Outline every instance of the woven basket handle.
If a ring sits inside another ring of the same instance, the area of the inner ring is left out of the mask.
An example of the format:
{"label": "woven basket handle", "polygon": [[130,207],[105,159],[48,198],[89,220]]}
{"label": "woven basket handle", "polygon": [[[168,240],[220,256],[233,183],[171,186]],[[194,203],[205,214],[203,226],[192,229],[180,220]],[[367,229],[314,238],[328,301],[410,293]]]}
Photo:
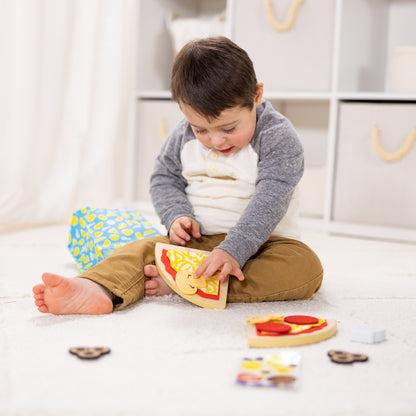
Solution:
{"label": "woven basket handle", "polygon": [[280,32],[284,32],[290,30],[294,23],[298,10],[300,6],[304,0],[294,0],[290,9],[285,23],[279,23],[276,19],[274,15],[272,4],[272,0],[265,0],[264,5],[267,16],[269,21],[273,28]]}
{"label": "woven basket handle", "polygon": [[378,126],[373,126],[371,133],[372,141],[375,150],[379,157],[388,162],[394,162],[399,160],[405,156],[411,149],[413,145],[416,140],[416,127],[412,129],[402,147],[393,153],[389,153],[385,151],[382,147],[380,143],[379,134],[379,130]]}

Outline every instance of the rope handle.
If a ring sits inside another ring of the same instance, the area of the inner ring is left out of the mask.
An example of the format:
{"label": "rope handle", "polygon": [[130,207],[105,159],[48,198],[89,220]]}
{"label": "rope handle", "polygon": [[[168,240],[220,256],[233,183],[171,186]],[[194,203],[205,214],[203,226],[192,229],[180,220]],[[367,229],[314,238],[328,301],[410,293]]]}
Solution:
{"label": "rope handle", "polygon": [[165,119],[161,119],[158,124],[158,133],[160,138],[162,142],[165,142],[168,136],[167,129],[167,124]]}
{"label": "rope handle", "polygon": [[416,140],[416,127],[412,129],[402,147],[396,151],[392,153],[386,152],[382,147],[380,143],[379,134],[380,130],[379,130],[378,126],[373,126],[371,133],[372,141],[375,150],[378,156],[387,162],[394,162],[399,160],[405,156],[411,149],[413,145]]}
{"label": "rope handle", "polygon": [[288,13],[288,15],[285,23],[279,23],[276,19],[274,15],[272,4],[272,0],[265,0],[264,5],[267,17],[269,21],[273,28],[280,32],[284,32],[290,30],[293,26],[296,15],[300,6],[305,0],[294,0]]}

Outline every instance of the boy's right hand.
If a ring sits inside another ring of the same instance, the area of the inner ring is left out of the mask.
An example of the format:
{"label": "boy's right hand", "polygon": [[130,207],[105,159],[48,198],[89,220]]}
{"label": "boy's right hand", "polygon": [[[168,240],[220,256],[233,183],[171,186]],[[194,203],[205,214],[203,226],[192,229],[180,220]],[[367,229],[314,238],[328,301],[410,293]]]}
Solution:
{"label": "boy's right hand", "polygon": [[200,226],[198,222],[190,217],[184,216],[176,219],[172,224],[169,231],[169,238],[172,243],[184,246],[186,242],[191,240],[192,237],[197,238],[201,238],[200,230]]}

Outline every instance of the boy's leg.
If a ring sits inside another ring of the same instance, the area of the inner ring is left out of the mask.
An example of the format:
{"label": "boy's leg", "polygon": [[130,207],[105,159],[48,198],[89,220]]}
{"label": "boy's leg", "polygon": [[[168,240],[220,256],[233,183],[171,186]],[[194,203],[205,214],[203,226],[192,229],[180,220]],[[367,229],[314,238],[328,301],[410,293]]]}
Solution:
{"label": "boy's leg", "polygon": [[[296,240],[277,237],[272,237],[262,246],[256,255],[249,259],[243,269],[245,280],[241,282],[234,278],[230,279],[229,291],[227,300],[231,302],[253,302],[310,298],[318,289],[322,283],[323,271],[321,262],[314,252],[303,243]],[[124,246],[92,268],[82,273],[79,277],[87,278],[105,287],[117,297],[119,302],[115,304],[115,309],[120,309],[140,299],[144,294],[144,283],[147,279],[143,272],[144,265],[155,264],[154,249],[156,242],[170,243],[168,237],[160,236],[137,241]],[[225,234],[220,235],[204,236],[198,239],[192,239],[186,246],[192,248],[209,251],[218,245],[225,238]]]}
{"label": "boy's leg", "polygon": [[77,277],[91,280],[101,285],[111,292],[116,297],[114,301],[114,310],[121,309],[143,297],[144,293],[144,283],[146,279],[143,270],[145,265],[155,263],[154,249],[157,242],[166,243],[170,243],[168,236],[157,236],[135,241],[127,244],[118,249],[108,257],[89,269],[83,272]]}
{"label": "boy's leg", "polygon": [[[167,236],[158,236],[132,242],[118,249],[107,258],[103,260],[95,266],[82,273],[77,277],[90,279],[108,289],[115,296],[114,305],[115,310],[121,309],[143,297],[145,282],[148,278],[144,274],[144,266],[151,264],[155,264],[155,244],[159,242],[168,244],[172,244]],[[186,247],[210,251],[216,246],[225,238],[225,234],[220,235],[206,236],[196,239],[192,239],[186,246]]]}
{"label": "boy's leg", "polygon": [[241,282],[231,277],[227,300],[231,302],[254,302],[301,299],[306,299],[312,296],[321,286],[323,275],[322,265],[316,254],[306,245],[300,241],[279,237],[271,237],[252,258],[248,260],[243,269],[245,280]]}

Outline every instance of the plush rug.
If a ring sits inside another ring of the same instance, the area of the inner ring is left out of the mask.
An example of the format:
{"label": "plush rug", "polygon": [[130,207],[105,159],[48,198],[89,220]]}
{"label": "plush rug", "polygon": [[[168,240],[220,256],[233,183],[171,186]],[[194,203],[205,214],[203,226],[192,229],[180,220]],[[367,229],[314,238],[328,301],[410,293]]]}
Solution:
{"label": "plush rug", "polygon": [[[416,301],[416,245],[399,244],[331,236],[315,231],[304,231],[304,239],[320,256],[325,268],[325,279],[321,290],[311,300],[252,304],[228,304],[225,310],[206,310],[189,303],[176,295],[144,299],[122,311],[104,316],[59,316],[40,314],[33,304],[31,287],[39,282],[42,271],[51,271],[70,276],[78,273],[75,264],[67,249],[68,227],[64,225],[8,232],[0,235],[0,412],[1,416],[30,415],[169,415],[194,416],[279,415],[416,415]],[[289,348],[253,349],[248,347],[245,329],[247,316],[264,313],[301,314],[337,319],[338,331],[334,337],[316,344]],[[235,381],[240,361],[246,357],[258,357],[284,351],[295,351],[301,355],[298,383],[290,388],[260,388],[239,386]],[[386,340],[377,344],[364,344],[350,341],[350,331],[353,326],[365,323],[380,325],[386,329]],[[333,348],[369,355],[369,362],[342,365],[331,362],[326,353]],[[78,346],[103,346],[111,348],[111,353],[96,360],[84,361],[69,353],[69,348]]]}

